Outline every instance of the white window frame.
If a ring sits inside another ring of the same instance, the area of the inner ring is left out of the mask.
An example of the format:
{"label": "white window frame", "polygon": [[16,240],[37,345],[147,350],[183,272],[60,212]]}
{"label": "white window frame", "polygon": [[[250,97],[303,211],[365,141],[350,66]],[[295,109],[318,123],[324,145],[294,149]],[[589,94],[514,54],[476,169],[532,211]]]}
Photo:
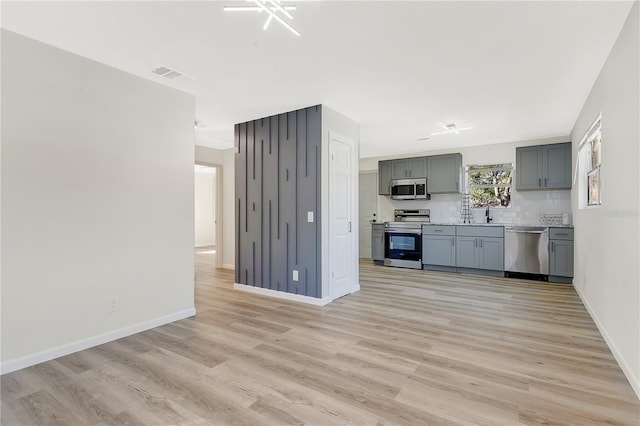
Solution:
{"label": "white window frame", "polygon": [[[600,113],[597,118],[585,133],[578,146],[574,179],[574,183],[578,188],[578,209],[588,209],[599,208],[602,204],[602,176],[601,172],[602,168],[602,148],[601,127],[602,117]],[[589,175],[593,175],[597,180],[597,187],[598,199],[594,202],[589,203]],[[594,165],[592,162],[592,142],[599,138],[599,163]]]}
{"label": "white window frame", "polygon": [[[513,176],[514,168],[512,162],[501,162],[503,163],[479,164],[467,164],[465,167],[465,173],[466,189],[467,193],[471,194],[471,190],[475,188],[509,188],[509,193],[512,194],[513,184]],[[511,170],[511,182],[508,184],[491,184],[481,185],[471,184],[469,178],[470,172],[477,171],[481,171],[485,172],[492,171],[508,171]],[[491,208],[511,208],[513,205],[513,198],[512,195],[507,206],[491,206]],[[499,167],[487,168],[487,166],[501,166]],[[471,206],[471,208],[483,208],[481,207],[477,207]]]}

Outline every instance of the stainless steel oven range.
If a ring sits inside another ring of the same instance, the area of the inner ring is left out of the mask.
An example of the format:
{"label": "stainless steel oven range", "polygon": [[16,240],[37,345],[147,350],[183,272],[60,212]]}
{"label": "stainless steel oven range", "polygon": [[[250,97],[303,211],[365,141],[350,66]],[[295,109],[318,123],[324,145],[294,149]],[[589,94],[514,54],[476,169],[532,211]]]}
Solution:
{"label": "stainless steel oven range", "polygon": [[384,265],[418,269],[422,269],[422,223],[428,223],[430,220],[430,211],[427,209],[417,209],[413,210],[405,209],[396,209],[394,212],[394,222],[385,222],[385,254]]}

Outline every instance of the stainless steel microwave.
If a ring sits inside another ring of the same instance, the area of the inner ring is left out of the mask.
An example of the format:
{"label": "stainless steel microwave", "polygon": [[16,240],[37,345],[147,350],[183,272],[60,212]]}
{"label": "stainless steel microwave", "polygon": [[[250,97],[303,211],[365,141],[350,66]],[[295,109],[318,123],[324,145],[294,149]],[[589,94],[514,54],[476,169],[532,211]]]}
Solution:
{"label": "stainless steel microwave", "polygon": [[427,192],[427,178],[415,178],[413,179],[405,179],[391,180],[390,187],[390,193],[392,199],[406,200],[429,199]]}

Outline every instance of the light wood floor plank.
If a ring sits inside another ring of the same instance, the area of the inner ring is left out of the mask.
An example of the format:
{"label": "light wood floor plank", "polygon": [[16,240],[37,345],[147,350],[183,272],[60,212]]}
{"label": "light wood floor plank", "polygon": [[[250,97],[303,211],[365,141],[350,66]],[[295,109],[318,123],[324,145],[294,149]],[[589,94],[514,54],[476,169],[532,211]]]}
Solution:
{"label": "light wood floor plank", "polygon": [[71,424],[76,425],[285,425],[292,424],[329,425],[542,425],[639,425],[640,403],[571,285],[382,267],[361,260],[360,292],[342,298],[322,308],[233,290],[233,271],[213,268],[214,255],[196,249],[196,316],[3,376],[0,380],[3,425]]}

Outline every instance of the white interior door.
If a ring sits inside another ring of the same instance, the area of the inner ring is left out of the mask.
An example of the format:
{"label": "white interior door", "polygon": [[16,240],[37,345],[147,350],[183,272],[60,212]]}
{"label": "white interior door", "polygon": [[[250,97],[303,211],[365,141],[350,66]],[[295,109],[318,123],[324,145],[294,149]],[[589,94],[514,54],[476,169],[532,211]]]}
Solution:
{"label": "white interior door", "polygon": [[371,223],[377,220],[377,198],[378,194],[377,187],[378,175],[376,171],[369,171],[359,173],[359,184],[358,188],[359,198],[359,215],[358,219],[359,229],[359,258],[372,258],[372,230]]}
{"label": "white interior door", "polygon": [[329,202],[330,222],[330,289],[332,300],[351,293],[354,281],[352,264],[353,260],[352,205],[352,142],[330,134],[329,138],[330,174]]}

